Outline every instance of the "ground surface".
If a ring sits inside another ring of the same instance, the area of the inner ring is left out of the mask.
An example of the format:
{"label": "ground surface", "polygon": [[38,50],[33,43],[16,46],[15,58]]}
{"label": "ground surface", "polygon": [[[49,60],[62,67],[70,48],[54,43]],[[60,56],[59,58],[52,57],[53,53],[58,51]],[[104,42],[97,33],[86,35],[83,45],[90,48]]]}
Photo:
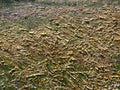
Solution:
{"label": "ground surface", "polygon": [[34,4],[34,5],[29,4],[13,8],[7,9],[1,9],[0,12],[0,90],[61,90],[119,90],[120,88],[120,27],[120,7],[93,7],[77,6],[73,7],[67,6],[51,6]]}

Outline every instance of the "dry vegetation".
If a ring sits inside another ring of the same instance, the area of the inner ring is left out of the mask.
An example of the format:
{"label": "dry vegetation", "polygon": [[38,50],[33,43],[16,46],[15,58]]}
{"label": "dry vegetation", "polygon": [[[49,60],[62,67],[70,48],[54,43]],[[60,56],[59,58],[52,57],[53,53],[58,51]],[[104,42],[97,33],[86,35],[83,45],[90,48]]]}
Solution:
{"label": "dry vegetation", "polygon": [[120,90],[120,6],[112,7],[97,7],[91,6],[93,7],[83,6],[76,6],[72,7],[68,5],[59,6],[55,6],[40,4],[24,4],[26,5],[18,6],[13,8],[3,9],[0,10],[0,90]]}

